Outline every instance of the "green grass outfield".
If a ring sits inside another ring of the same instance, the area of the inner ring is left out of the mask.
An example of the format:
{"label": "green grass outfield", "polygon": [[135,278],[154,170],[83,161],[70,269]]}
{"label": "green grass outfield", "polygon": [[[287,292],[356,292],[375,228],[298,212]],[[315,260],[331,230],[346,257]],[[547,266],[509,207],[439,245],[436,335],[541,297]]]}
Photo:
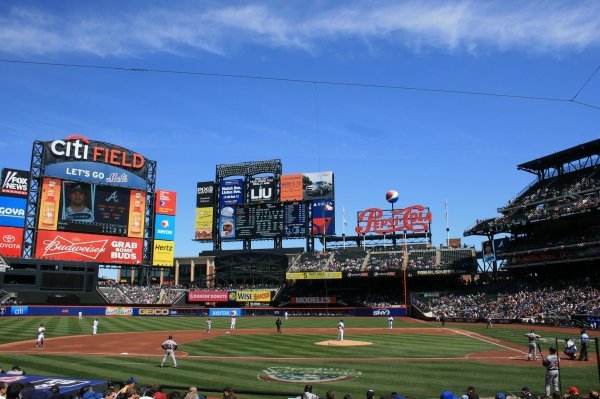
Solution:
{"label": "green grass outfield", "polygon": [[[158,368],[159,359],[155,357],[110,357],[0,354],[0,366],[6,369],[17,363],[30,374],[94,378],[121,381],[133,375],[143,384],[153,383],[222,388],[227,385],[240,389],[272,391],[301,392],[305,383],[266,382],[257,378],[267,369],[275,367],[350,369],[361,373],[356,379],[337,383],[313,383],[315,392],[322,396],[331,388],[339,398],[348,392],[355,398],[363,398],[367,389],[375,389],[377,397],[394,391],[419,398],[434,398],[447,388],[458,395],[464,393],[467,385],[475,385],[481,397],[493,397],[496,392],[518,392],[522,386],[528,386],[536,393],[542,393],[544,386],[544,371],[543,367],[530,367],[523,361],[508,365],[495,365],[484,362],[457,360],[469,353],[501,349],[495,344],[463,335],[438,336],[406,332],[398,335],[373,334],[357,336],[347,332],[346,339],[368,341],[374,345],[359,347],[324,347],[313,345],[316,341],[335,339],[335,332],[331,335],[308,335],[286,334],[286,328],[310,328],[325,327],[335,329],[338,318],[292,318],[284,323],[282,335],[225,335],[182,345],[178,348],[192,355],[205,356],[241,356],[269,358],[292,358],[283,360],[242,360],[238,359],[210,360],[199,358],[178,358],[179,368]],[[80,321],[75,317],[26,317],[0,319],[0,343],[35,339],[38,324],[45,323],[48,337],[90,334],[92,318],[87,317]],[[204,318],[196,317],[102,317],[100,321],[100,333],[136,331],[173,331],[182,330],[204,330]],[[571,367],[566,360],[561,372],[563,390],[575,384],[583,391],[598,387],[598,372],[595,363],[582,367]],[[524,330],[501,325],[488,330],[482,325],[459,325],[447,324],[448,328],[476,332],[482,335],[522,345],[525,351]],[[274,318],[243,317],[238,319],[237,329],[258,328],[274,328]],[[385,318],[344,318],[346,327],[383,328],[386,324]],[[394,328],[440,328],[428,324],[408,323],[396,318]],[[213,318],[213,329],[228,329],[229,318]],[[353,360],[331,362],[327,358],[345,358]],[[387,358],[404,358],[402,362],[384,360]],[[293,358],[313,358],[314,360],[294,360]],[[436,358],[449,358],[443,361],[431,360]],[[555,335],[562,339],[566,332]],[[592,345],[591,354],[596,350]]]}

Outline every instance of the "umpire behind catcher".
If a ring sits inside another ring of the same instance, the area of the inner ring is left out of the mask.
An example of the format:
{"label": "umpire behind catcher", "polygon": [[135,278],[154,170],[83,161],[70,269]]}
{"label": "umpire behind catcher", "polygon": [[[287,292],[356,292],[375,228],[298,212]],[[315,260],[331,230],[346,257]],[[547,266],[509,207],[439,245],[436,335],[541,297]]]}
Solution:
{"label": "umpire behind catcher", "polygon": [[177,363],[174,352],[177,348],[177,346],[176,342],[172,340],[172,336],[169,336],[168,339],[161,344],[161,348],[165,350],[165,354],[160,366],[161,368],[165,366],[164,365],[166,361],[169,356],[173,359],[174,367],[177,368]]}

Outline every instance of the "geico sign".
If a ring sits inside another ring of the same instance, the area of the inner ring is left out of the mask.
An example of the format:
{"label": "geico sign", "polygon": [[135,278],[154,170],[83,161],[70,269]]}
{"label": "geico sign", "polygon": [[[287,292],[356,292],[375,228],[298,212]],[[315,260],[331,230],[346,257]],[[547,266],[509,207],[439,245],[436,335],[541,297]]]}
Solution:
{"label": "geico sign", "polygon": [[73,135],[64,140],[55,140],[50,143],[50,150],[54,156],[85,161],[99,162],[116,166],[137,169],[143,168],[145,163],[145,158],[141,155],[136,153],[132,153],[119,147],[106,147],[95,143],[90,146],[90,140],[80,135]]}
{"label": "geico sign", "polygon": [[0,216],[11,216],[24,217],[25,215],[25,209],[19,208],[4,207],[0,207]]}
{"label": "geico sign", "polygon": [[169,315],[169,310],[167,309],[139,309],[138,314],[141,315],[156,315],[165,316]]}

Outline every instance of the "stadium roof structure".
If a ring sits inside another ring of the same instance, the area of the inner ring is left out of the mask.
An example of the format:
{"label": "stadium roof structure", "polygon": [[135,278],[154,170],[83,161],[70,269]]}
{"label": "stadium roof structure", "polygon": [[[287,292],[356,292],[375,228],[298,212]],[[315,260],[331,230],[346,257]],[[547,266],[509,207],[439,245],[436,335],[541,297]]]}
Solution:
{"label": "stadium roof structure", "polygon": [[572,162],[580,161],[576,168],[578,169],[592,165],[591,157],[595,157],[595,162],[592,164],[597,164],[600,157],[600,138],[592,141],[585,143],[545,156],[518,165],[517,168],[537,175],[543,174],[544,170],[553,169],[562,170],[565,164],[574,163]]}

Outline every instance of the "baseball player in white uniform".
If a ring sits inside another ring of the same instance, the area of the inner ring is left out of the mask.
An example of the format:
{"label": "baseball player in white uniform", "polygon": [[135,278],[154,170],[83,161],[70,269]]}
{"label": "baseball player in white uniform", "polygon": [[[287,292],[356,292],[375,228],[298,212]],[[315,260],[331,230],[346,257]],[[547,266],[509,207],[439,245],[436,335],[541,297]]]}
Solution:
{"label": "baseball player in white uniform", "polygon": [[82,317],[83,315],[81,311],[79,311],[78,314],[78,319],[81,320],[84,318]]}
{"label": "baseball player in white uniform", "polygon": [[95,335],[97,335],[98,328],[99,322],[100,321],[96,318],[93,322],[93,330],[92,334]]}
{"label": "baseball player in white uniform", "polygon": [[345,327],[342,319],[341,319],[338,324],[338,341],[344,341],[344,329]]}
{"label": "baseball player in white uniform", "polygon": [[165,354],[161,363],[160,368],[164,367],[164,365],[168,357],[171,356],[172,359],[174,364],[174,367],[177,368],[177,363],[176,358],[174,352],[177,348],[177,346],[176,342],[172,340],[172,336],[169,336],[168,339],[161,344],[161,348],[165,350]]}
{"label": "baseball player in white uniform", "polygon": [[38,330],[38,337],[35,346],[38,347],[42,347],[44,346],[45,330],[46,330],[44,325],[42,324],[40,324]]}
{"label": "baseball player in white uniform", "polygon": [[391,316],[389,316],[387,320],[388,322],[388,329],[393,329],[393,317]]}
{"label": "baseball player in white uniform", "polygon": [[232,313],[230,328],[231,330],[235,330],[236,324],[236,317],[235,313]]}
{"label": "baseball player in white uniform", "polygon": [[209,317],[206,321],[206,329],[207,333],[210,333],[212,328],[212,321]]}
{"label": "baseball player in white uniform", "polygon": [[284,319],[287,320],[288,320],[288,313],[286,310],[284,313]]}

